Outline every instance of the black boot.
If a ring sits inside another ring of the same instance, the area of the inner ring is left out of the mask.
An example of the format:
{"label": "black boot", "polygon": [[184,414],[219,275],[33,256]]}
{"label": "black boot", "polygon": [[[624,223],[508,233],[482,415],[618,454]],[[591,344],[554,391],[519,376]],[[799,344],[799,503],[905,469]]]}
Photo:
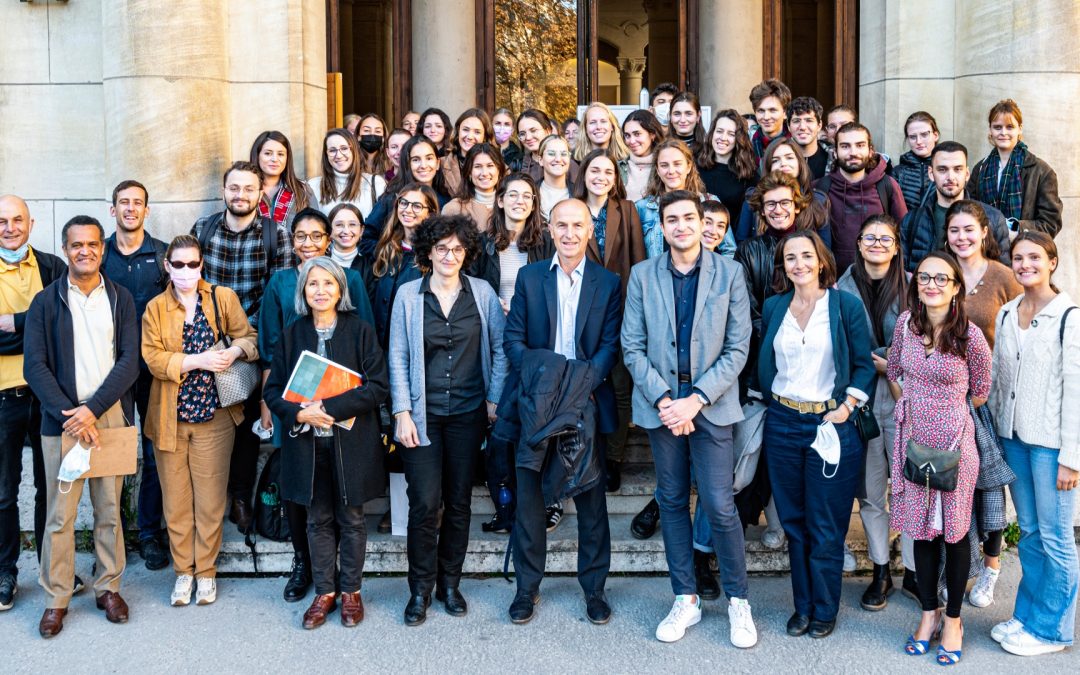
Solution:
{"label": "black boot", "polygon": [[653,499],[632,519],[631,526],[631,534],[637,539],[643,540],[651,538],[655,533],[660,521],[660,514],[657,500]]}
{"label": "black boot", "polygon": [[720,596],[720,588],[717,580],[712,571],[711,564],[713,554],[700,551],[694,549],[694,562],[697,593],[703,600],[717,600]]}
{"label": "black boot", "polygon": [[621,463],[608,460],[606,463],[606,492],[617,492],[621,486]]}
{"label": "black boot", "polygon": [[312,583],[312,578],[310,568],[310,561],[304,558],[302,554],[294,553],[294,557],[290,576],[283,593],[284,600],[287,602],[297,602],[303,599],[307,594]]}
{"label": "black boot", "polygon": [[872,581],[862,596],[860,604],[863,609],[869,611],[880,611],[888,605],[888,597],[894,590],[890,569],[887,565],[874,564]]}

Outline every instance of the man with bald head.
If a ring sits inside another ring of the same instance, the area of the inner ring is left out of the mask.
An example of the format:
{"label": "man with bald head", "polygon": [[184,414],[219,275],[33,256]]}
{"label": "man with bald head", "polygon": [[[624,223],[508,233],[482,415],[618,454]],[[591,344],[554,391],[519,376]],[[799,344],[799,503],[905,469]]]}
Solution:
{"label": "man with bald head", "polygon": [[14,195],[0,196],[0,611],[12,608],[17,590],[17,564],[20,552],[18,498],[21,477],[24,440],[29,435],[32,449],[35,496],[34,530],[39,560],[45,520],[45,479],[40,430],[40,405],[31,392],[23,376],[23,336],[27,309],[35,295],[66,272],[66,266],[59,257],[31,248],[29,238],[34,222],[25,201]]}
{"label": "man with bald head", "polygon": [[[608,622],[611,612],[603,593],[610,562],[610,542],[605,495],[603,434],[613,432],[619,421],[614,396],[608,377],[618,355],[622,310],[620,277],[585,257],[589,241],[593,234],[593,221],[587,205],[578,199],[567,199],[552,209],[549,230],[557,252],[553,259],[528,265],[519,270],[504,332],[504,350],[512,367],[498,416],[511,415],[510,409],[527,396],[553,406],[561,402],[546,397],[566,398],[571,390],[584,399],[577,425],[594,427],[570,432],[592,439],[591,456],[587,447],[570,473],[583,479],[573,490],[578,522],[578,578],[585,595],[587,618],[598,625]],[[516,453],[517,507],[512,543],[517,592],[509,611],[512,622],[520,624],[532,620],[544,571],[546,552],[545,504],[564,495],[552,493],[547,467],[557,462],[555,442],[528,447],[524,418]],[[564,393],[549,394],[546,389],[529,390],[539,378],[525,377],[541,362],[564,368],[565,378],[552,388]],[[580,476],[574,470],[581,465],[594,467],[589,477]]]}

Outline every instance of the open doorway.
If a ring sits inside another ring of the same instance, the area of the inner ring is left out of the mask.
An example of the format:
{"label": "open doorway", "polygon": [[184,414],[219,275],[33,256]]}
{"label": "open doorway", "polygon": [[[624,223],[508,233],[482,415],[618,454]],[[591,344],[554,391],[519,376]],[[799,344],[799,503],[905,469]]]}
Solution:
{"label": "open doorway", "polygon": [[338,0],[338,38],[340,71],[342,75],[342,110],[345,115],[375,113],[384,118],[388,130],[398,125],[394,118],[393,63],[393,0]]}

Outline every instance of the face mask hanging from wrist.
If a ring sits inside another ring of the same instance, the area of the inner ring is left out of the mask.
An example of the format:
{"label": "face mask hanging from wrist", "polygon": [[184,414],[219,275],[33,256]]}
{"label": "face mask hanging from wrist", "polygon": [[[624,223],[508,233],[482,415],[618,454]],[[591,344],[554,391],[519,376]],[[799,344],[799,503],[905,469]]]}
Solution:
{"label": "face mask hanging from wrist", "polygon": [[[841,447],[837,431],[834,424],[830,422],[822,422],[817,428],[815,439],[811,446],[823,461],[822,475],[826,478],[834,478],[838,470],[841,452]],[[831,474],[826,473],[827,466],[831,464],[835,466]]]}
{"label": "face mask hanging from wrist", "polygon": [[[84,474],[90,470],[90,455],[91,449],[87,447],[80,441],[68,452],[63,459],[57,476],[59,484],[58,489],[61,494],[66,494],[70,492],[72,483],[77,480]],[[63,485],[66,481],[69,485],[68,490],[64,490]]]}

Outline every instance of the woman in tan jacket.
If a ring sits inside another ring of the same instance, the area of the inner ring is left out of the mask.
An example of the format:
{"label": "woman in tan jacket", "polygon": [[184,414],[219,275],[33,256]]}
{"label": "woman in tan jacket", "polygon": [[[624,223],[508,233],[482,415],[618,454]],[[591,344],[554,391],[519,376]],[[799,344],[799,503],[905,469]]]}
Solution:
{"label": "woman in tan jacket", "polygon": [[[170,603],[175,606],[189,605],[193,584],[197,583],[196,602],[202,606],[216,600],[216,560],[221,546],[230,459],[236,425],[243,422],[242,404],[220,408],[213,374],[227,369],[238,358],[252,362],[258,358],[256,335],[235,293],[230,288],[212,286],[202,279],[202,256],[198,240],[183,234],[174,239],[166,251],[166,266],[171,280],[165,291],[151,300],[143,317],[142,354],[154,378],[151,388],[148,419],[144,422],[147,437],[153,440],[176,579]],[[228,350],[210,351],[223,334],[233,341]]]}

